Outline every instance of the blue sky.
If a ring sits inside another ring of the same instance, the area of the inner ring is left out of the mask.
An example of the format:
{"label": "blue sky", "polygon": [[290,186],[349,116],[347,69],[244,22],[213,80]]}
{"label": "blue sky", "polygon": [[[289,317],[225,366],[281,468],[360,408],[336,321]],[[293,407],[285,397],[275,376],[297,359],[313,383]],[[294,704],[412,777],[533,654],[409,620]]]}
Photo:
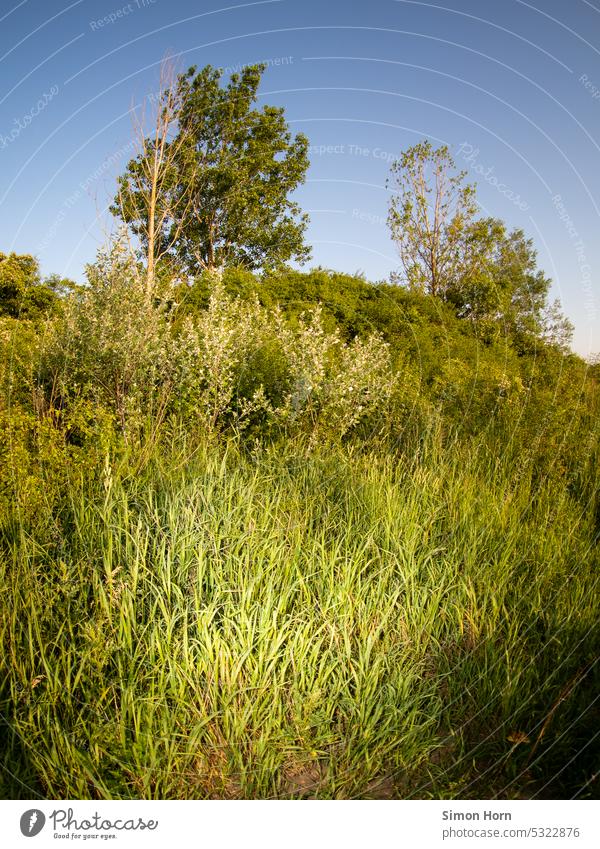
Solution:
{"label": "blue sky", "polygon": [[112,225],[106,209],[114,193],[115,179],[130,153],[131,124],[128,110],[156,88],[160,60],[169,50],[183,66],[211,64],[231,70],[256,60],[269,63],[260,92],[264,101],[284,106],[293,130],[307,133],[311,144],[311,168],[297,199],[312,218],[307,241],[313,245],[313,263],[351,272],[362,269],[370,279],[384,279],[399,263],[385,223],[388,199],[385,183],[391,161],[405,148],[424,138],[447,144],[477,185],[482,214],[499,216],[535,239],[540,265],[554,281],[553,290],[576,327],[575,350],[585,355],[600,348],[600,0],[535,0],[412,2],[405,0],[370,0],[366,2],[270,0],[227,5],[223,0],[0,0],[0,250],[36,253],[44,273],[57,272],[79,279]]}

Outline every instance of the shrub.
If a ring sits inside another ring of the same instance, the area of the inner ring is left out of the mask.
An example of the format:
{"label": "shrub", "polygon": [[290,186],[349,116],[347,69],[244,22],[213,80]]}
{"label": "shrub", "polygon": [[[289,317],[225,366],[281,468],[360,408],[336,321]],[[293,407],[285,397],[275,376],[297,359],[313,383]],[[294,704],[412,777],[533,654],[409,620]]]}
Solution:
{"label": "shrub", "polygon": [[79,293],[69,298],[61,314],[51,325],[44,341],[40,364],[39,379],[49,407],[63,409],[82,399],[92,401],[112,412],[125,435],[135,432],[144,420],[162,416],[172,384],[172,371],[170,359],[170,331],[167,311],[149,298],[134,261],[121,244],[117,243],[110,250],[100,253],[97,262],[87,268],[88,286]]}

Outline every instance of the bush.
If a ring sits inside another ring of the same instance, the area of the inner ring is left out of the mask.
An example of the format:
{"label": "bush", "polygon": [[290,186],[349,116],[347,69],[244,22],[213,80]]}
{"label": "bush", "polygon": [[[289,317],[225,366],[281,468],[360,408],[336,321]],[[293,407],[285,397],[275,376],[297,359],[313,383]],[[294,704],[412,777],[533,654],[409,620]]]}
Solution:
{"label": "bush", "polygon": [[266,426],[293,432],[301,431],[341,438],[360,422],[381,412],[389,402],[396,382],[387,345],[377,336],[344,342],[337,331],[329,332],[324,328],[319,306],[310,314],[300,316],[295,327],[286,321],[281,310],[262,307],[257,298],[230,297],[219,282],[214,288],[207,308],[194,320],[187,318],[177,338],[176,353],[179,402],[189,414],[195,414],[208,430],[231,425],[238,432],[259,419]]}
{"label": "bush", "polygon": [[108,251],[100,254],[97,263],[87,268],[88,286],[68,299],[61,314],[52,324],[45,338],[40,360],[39,381],[49,408],[64,410],[81,401],[91,402],[112,413],[126,436],[138,432],[143,423],[162,417],[172,388],[171,338],[167,311],[149,297],[134,260],[118,242]]}

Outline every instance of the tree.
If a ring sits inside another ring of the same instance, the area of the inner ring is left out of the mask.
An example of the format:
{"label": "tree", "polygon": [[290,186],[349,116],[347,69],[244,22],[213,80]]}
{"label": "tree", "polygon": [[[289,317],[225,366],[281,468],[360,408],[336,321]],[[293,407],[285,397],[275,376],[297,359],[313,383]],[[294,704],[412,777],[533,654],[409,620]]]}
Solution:
{"label": "tree", "polygon": [[[176,85],[168,90],[176,125],[171,140],[164,146],[168,163],[162,188],[157,193],[166,212],[154,226],[161,253],[175,260],[184,272],[193,275],[206,271],[213,272],[228,264],[254,269],[275,267],[291,259],[306,260],[309,252],[302,240],[308,219],[288,196],[303,180],[308,167],[308,140],[302,135],[291,136],[281,107],[253,108],[264,65],[253,65],[232,76],[225,88],[220,85],[222,71],[208,66],[199,72],[193,67],[177,78]],[[131,228],[148,250],[151,230],[151,178],[156,141],[149,139],[140,155],[129,163],[120,181],[120,195],[128,201],[123,205],[117,196],[113,209]]]}
{"label": "tree", "polygon": [[[110,210],[130,226],[132,233],[139,238],[146,263],[146,295],[150,295],[154,292],[156,269],[160,262],[168,256],[180,234],[189,196],[185,186],[175,190],[177,182],[177,156],[184,142],[182,133],[176,134],[176,124],[181,106],[174,63],[166,58],[161,65],[158,97],[149,99],[149,110],[146,99],[139,110],[131,109],[134,138],[138,151],[137,156],[128,163],[126,173],[119,178],[118,193]],[[146,137],[147,125],[151,127],[151,134]]]}
{"label": "tree", "polygon": [[79,284],[69,278],[62,277],[61,274],[53,273],[44,279],[44,285],[53,291],[61,300],[65,300],[71,296],[81,293],[84,287],[82,284]]}
{"label": "tree", "polygon": [[600,383],[600,352],[595,352],[597,353],[590,354],[587,360],[588,368],[588,372],[591,377],[599,383]]}
{"label": "tree", "polygon": [[507,294],[507,300],[502,316],[509,329],[518,348],[523,352],[535,345],[537,340],[544,336],[545,329],[545,313],[551,281],[537,266],[537,256],[532,240],[527,238],[521,229],[516,229],[502,237],[496,259],[496,274]]}
{"label": "tree", "polygon": [[545,307],[543,315],[543,331],[544,339],[546,343],[555,347],[563,353],[569,353],[574,331],[573,323],[567,318],[563,314],[560,301],[556,298],[553,302]]}
{"label": "tree", "polygon": [[44,284],[40,279],[38,259],[30,255],[19,255],[15,253],[5,254],[0,251],[0,314],[17,318],[33,318],[52,309],[55,303],[57,295],[50,286]]}
{"label": "tree", "polygon": [[458,272],[446,291],[444,299],[452,304],[461,318],[467,318],[479,324],[492,322],[503,325],[516,337],[539,336],[543,329],[543,314],[551,282],[536,266],[536,252],[530,239],[519,229],[508,232],[503,222],[493,218],[485,218],[470,223],[465,231],[465,250],[462,255]]}
{"label": "tree", "polygon": [[392,165],[389,183],[394,191],[390,202],[388,220],[393,239],[398,247],[402,265],[404,281],[409,287],[442,298],[449,288],[454,285],[464,269],[465,253],[468,249],[467,230],[475,215],[474,187],[462,183],[467,172],[456,172],[453,160],[446,145],[434,150],[430,142],[425,141],[410,148]]}
{"label": "tree", "polygon": [[446,145],[435,150],[427,140],[408,149],[392,167],[393,194],[391,198],[388,219],[393,238],[399,249],[402,266],[401,280],[409,287],[441,299],[453,305],[458,316],[473,321],[484,336],[497,335],[501,328],[511,333],[519,350],[527,350],[534,340],[555,338],[559,332],[561,345],[565,345],[569,334],[568,323],[555,308],[551,318],[547,312],[547,297],[551,282],[536,265],[536,253],[531,240],[519,229],[508,232],[505,223],[495,218],[476,218],[475,188],[464,183],[466,172],[458,172]]}

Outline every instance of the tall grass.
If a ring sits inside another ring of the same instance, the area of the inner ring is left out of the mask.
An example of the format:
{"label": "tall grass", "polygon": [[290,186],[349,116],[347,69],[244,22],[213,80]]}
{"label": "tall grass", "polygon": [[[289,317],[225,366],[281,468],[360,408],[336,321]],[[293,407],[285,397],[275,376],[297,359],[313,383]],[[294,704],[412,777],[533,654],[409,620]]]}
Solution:
{"label": "tall grass", "polygon": [[298,443],[243,452],[234,446],[157,449],[143,470],[108,457],[93,481],[72,479],[62,494],[61,504],[27,521],[9,515],[2,526],[0,692],[5,742],[2,753],[3,795],[16,797],[113,798],[459,797],[593,794],[597,744],[598,562],[593,519],[562,483],[538,481],[472,445],[445,447],[433,436],[401,457],[343,449],[305,449]]}

